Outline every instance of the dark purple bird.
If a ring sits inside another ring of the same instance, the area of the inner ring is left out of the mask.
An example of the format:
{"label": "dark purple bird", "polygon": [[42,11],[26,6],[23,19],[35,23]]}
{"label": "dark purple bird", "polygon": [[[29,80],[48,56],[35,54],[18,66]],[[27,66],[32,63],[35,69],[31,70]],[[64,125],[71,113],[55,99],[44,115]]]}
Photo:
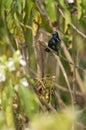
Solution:
{"label": "dark purple bird", "polygon": [[[58,33],[57,32],[53,32],[52,34],[52,38],[48,41],[48,47],[52,49],[57,52],[60,46],[61,40],[59,37]],[[47,48],[46,47],[45,51],[49,52],[51,51]]]}

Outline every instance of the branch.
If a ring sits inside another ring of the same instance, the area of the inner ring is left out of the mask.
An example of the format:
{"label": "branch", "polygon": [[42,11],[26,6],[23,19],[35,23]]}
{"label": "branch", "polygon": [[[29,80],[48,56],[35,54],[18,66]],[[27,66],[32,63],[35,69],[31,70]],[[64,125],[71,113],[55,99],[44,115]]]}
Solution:
{"label": "branch", "polygon": [[[81,91],[85,97],[86,94],[85,93],[85,90],[80,76],[78,70],[76,70],[76,79]],[[74,63],[71,56],[68,51],[64,43],[62,41],[61,45],[65,55],[68,61],[69,61],[74,64]],[[72,64],[69,64],[71,69],[72,71],[73,69]]]}
{"label": "branch", "polygon": [[55,108],[50,104],[47,103],[44,99],[40,98],[39,99],[43,105],[45,105],[48,110],[50,110],[55,113],[57,112]]}
{"label": "branch", "polygon": [[66,73],[65,69],[62,64],[59,58],[56,54],[53,53],[54,56],[58,62],[59,65],[61,69],[64,76],[65,80],[67,84],[68,90],[70,94],[71,98],[72,106],[73,104],[73,96],[71,90],[72,92],[71,88],[68,78],[68,77]]}
{"label": "branch", "polygon": [[[60,85],[56,83],[57,84],[55,84],[58,89],[64,92],[68,92],[67,88],[63,87]],[[78,91],[76,91],[76,95],[81,96],[83,96],[82,93],[81,93]],[[72,93],[73,95],[73,90]]]}
{"label": "branch", "polygon": [[40,44],[40,40],[38,39],[42,39],[42,35],[40,34],[43,34],[38,31],[36,36],[33,36],[33,44],[35,56],[36,61],[37,65],[37,78],[40,79],[43,77],[44,73],[44,62],[43,57],[42,48]]}
{"label": "branch", "polygon": [[66,105],[61,98],[57,91],[55,91],[55,95],[58,101],[59,105],[63,105],[61,106],[66,107]]}
{"label": "branch", "polygon": [[[71,23],[72,24],[70,24],[73,29],[84,38],[86,39],[86,34],[85,34],[78,29],[75,25]],[[63,13],[62,9],[58,7],[58,9],[63,18],[65,19],[64,13]]]}
{"label": "branch", "polygon": [[74,65],[74,63],[70,61],[69,61],[64,57],[61,55],[58,56],[67,62],[75,67],[75,68],[80,70],[84,72],[85,74],[86,72],[86,70],[81,67],[77,65]]}

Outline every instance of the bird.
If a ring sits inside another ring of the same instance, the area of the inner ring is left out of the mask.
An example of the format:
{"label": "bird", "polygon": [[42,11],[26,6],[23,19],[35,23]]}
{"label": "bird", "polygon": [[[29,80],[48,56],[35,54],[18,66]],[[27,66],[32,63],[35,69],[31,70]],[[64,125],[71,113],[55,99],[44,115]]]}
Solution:
{"label": "bird", "polygon": [[58,32],[53,32],[52,35],[51,39],[49,39],[48,43],[48,47],[50,47],[45,49],[46,52],[50,52],[49,48],[50,48],[55,51],[57,52],[60,46],[61,40],[59,37]]}

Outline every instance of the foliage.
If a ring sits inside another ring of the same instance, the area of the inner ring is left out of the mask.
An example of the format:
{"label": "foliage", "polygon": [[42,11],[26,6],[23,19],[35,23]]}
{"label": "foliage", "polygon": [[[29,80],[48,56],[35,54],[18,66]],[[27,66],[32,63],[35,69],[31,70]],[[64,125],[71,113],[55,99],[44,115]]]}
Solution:
{"label": "foliage", "polygon": [[[29,84],[28,83],[26,76],[24,75],[24,71],[23,66],[27,65],[23,58],[19,51],[18,51],[13,54],[13,57],[11,57],[7,59],[6,56],[2,56],[0,59],[0,69],[1,67],[0,76],[1,74],[0,83],[0,90],[1,96],[0,98],[2,107],[1,108],[2,112],[0,112],[5,114],[5,116],[6,124],[9,129],[15,129],[16,127],[14,122],[16,121],[15,118],[17,118],[19,118],[20,115],[21,117],[21,118],[28,117],[31,119],[34,113],[35,115],[39,110],[39,102],[36,96],[28,87]],[[19,109],[19,111],[16,110]],[[17,114],[19,116],[17,117]],[[19,120],[21,119],[16,119]]]}
{"label": "foliage", "polygon": [[[77,117],[77,113],[75,112],[70,108],[67,109],[63,111],[58,114],[54,114],[50,113],[52,114],[49,113],[36,117],[35,118],[31,124],[31,129],[34,130],[48,130],[46,129],[54,130],[52,129],[56,130],[58,129],[63,130],[63,129],[66,130],[72,129],[71,128],[73,121],[75,121]],[[38,120],[39,117],[40,120]]]}

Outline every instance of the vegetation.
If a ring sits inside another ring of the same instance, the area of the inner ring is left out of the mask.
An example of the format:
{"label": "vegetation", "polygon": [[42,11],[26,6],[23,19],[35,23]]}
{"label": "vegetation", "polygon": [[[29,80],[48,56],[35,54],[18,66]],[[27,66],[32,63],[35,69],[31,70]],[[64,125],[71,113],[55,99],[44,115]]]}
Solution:
{"label": "vegetation", "polygon": [[[86,68],[86,60],[85,55],[86,46],[85,42],[86,38],[86,30],[85,32],[86,24],[86,0],[0,0],[0,130],[48,130],[82,130],[86,129]],[[52,39],[52,32],[58,32],[59,36],[59,47],[54,51],[53,47],[48,46],[50,38]],[[46,50],[47,47],[48,53]]]}

